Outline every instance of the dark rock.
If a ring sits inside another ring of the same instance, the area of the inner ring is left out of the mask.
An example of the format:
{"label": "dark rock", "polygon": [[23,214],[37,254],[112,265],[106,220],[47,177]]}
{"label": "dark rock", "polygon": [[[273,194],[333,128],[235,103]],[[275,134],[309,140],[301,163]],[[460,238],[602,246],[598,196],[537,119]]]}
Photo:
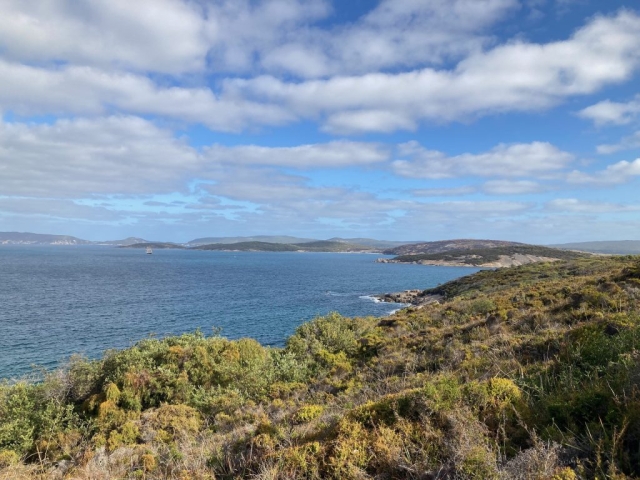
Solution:
{"label": "dark rock", "polygon": [[395,319],[382,319],[378,324],[379,327],[395,327],[398,325],[398,321]]}
{"label": "dark rock", "polygon": [[490,332],[491,333],[496,333],[499,328],[500,328],[501,320],[498,316],[494,315],[490,315],[487,319],[486,322],[486,326]]}
{"label": "dark rock", "polygon": [[604,329],[604,333],[609,336],[613,336],[618,335],[620,332],[620,328],[612,324],[608,324]]}

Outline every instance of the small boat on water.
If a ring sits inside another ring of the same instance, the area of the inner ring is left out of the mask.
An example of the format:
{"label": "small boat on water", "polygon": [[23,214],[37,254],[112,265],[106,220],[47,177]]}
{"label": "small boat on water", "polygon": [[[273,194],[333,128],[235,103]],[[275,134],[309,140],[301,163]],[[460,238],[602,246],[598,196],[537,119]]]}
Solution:
{"label": "small boat on water", "polygon": [[151,247],[146,247],[146,254],[151,255],[149,254],[153,254],[153,251]]}

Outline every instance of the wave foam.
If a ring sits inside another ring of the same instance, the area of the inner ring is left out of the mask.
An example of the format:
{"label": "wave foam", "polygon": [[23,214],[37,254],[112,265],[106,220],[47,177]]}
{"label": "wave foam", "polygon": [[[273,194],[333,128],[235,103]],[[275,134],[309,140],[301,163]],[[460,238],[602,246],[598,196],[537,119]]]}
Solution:
{"label": "wave foam", "polygon": [[381,303],[383,302],[379,299],[373,296],[369,295],[362,295],[364,296],[359,296],[360,299],[364,299],[367,300],[372,301],[375,303]]}

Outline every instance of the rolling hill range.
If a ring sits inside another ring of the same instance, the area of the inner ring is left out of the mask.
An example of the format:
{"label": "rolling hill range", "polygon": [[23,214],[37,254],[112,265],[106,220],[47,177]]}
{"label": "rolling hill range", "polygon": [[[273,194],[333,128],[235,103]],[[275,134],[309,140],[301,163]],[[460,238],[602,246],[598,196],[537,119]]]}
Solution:
{"label": "rolling hill range", "polygon": [[381,263],[410,263],[427,265],[450,266],[461,266],[495,268],[517,266],[532,263],[574,259],[586,256],[589,254],[538,246],[522,244],[508,244],[510,245],[479,248],[468,248],[454,249],[432,253],[406,254],[398,256],[392,259],[377,259]]}
{"label": "rolling hill range", "polygon": [[136,237],[129,237],[121,240],[99,241],[97,242],[92,242],[90,243],[101,245],[122,246],[126,246],[139,244],[146,243],[155,243],[148,240],[142,238]]}
{"label": "rolling hill range", "polygon": [[[362,237],[352,238],[334,237],[326,240],[280,235],[234,236],[208,237],[198,238],[185,243],[146,240],[139,237],[129,237],[119,240],[91,241],[68,235],[41,234],[26,232],[0,232],[0,245],[49,245],[72,246],[95,245],[140,248],[195,248],[208,250],[261,251],[315,251],[338,252],[368,252],[399,256],[416,255],[436,255],[451,252],[450,258],[475,255],[486,256],[489,263],[490,254],[477,251],[499,248],[516,247],[532,247],[524,243],[496,240],[458,239],[428,242],[380,240]],[[601,254],[640,254],[640,240],[616,241],[581,242],[547,245],[546,248],[587,252]],[[448,259],[442,257],[414,259],[410,262],[431,260],[444,261]],[[555,252],[551,258],[566,258],[561,254]],[[469,261],[464,263],[476,265],[478,261]],[[522,255],[534,255],[523,251]]]}
{"label": "rolling hill range", "polygon": [[[330,246],[332,251],[351,251],[352,247],[340,248],[336,244],[356,245],[360,248],[379,250],[389,249],[416,242],[380,240],[369,238],[346,238],[334,237],[327,240],[280,235],[234,236],[206,237],[194,239],[184,243],[157,240],[153,241],[138,237],[129,237],[119,240],[90,241],[67,235],[60,235],[40,234],[24,232],[0,232],[0,244],[45,245],[93,245],[116,246],[129,246],[146,244],[163,244],[167,249],[169,245],[180,245],[184,247],[197,247],[206,245],[219,244],[227,245],[240,243],[245,244],[264,244],[305,245],[309,248],[313,248],[312,243],[316,243],[316,247],[322,247],[322,243],[316,242],[330,242],[324,246]],[[258,249],[265,249],[269,247],[258,245]],[[234,250],[245,249],[248,246],[242,246]],[[276,251],[275,246],[271,251]],[[229,249],[225,247],[221,250]]]}
{"label": "rolling hill range", "polygon": [[256,236],[237,236],[215,237],[207,237],[194,239],[186,243],[187,246],[197,246],[213,244],[229,244],[255,242],[285,244],[295,244],[316,241],[316,239],[287,236],[278,236],[258,235]]}
{"label": "rolling hill range", "polygon": [[192,249],[201,250],[236,251],[252,251],[291,252],[298,251],[311,252],[366,252],[377,253],[380,251],[370,247],[348,243],[335,241],[317,241],[295,244],[290,244],[263,242],[254,241],[252,242],[244,242],[225,244],[213,244],[194,247]]}
{"label": "rolling hill range", "polygon": [[157,249],[187,249],[182,245],[169,242],[142,242],[140,243],[135,243],[127,245],[119,245],[120,248],[127,248],[144,249],[148,248]]}
{"label": "rolling hill range", "polygon": [[485,249],[499,247],[504,247],[522,245],[526,245],[521,243],[505,241],[493,240],[461,239],[429,242],[406,244],[385,250],[383,254],[395,255],[437,254],[452,251],[478,249]]}
{"label": "rolling hill range", "polygon": [[89,241],[80,239],[72,236],[62,235],[54,235],[19,232],[0,232],[0,244],[11,245],[13,244],[18,245],[85,245],[94,243]]}
{"label": "rolling hill range", "polygon": [[287,236],[274,236],[258,235],[260,236],[232,237],[208,237],[195,239],[187,242],[186,246],[197,246],[213,244],[229,244],[255,242],[282,244],[291,244],[298,245],[303,244],[307,245],[312,242],[320,242],[324,241],[328,242],[343,243],[375,248],[380,250],[393,248],[412,243],[407,241],[396,241],[380,240],[368,238],[345,238],[335,237],[325,240]]}

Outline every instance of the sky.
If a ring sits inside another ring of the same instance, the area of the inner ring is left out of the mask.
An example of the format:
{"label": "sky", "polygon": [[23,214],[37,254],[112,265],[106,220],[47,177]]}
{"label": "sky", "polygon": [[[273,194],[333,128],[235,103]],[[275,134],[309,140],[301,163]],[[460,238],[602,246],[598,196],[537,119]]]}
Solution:
{"label": "sky", "polygon": [[577,241],[640,239],[640,3],[612,0],[208,0],[39,0],[3,0],[0,4],[0,230],[73,235],[93,241],[131,237],[182,242],[202,236],[289,235],[318,238],[351,237],[425,241],[458,238],[488,238],[547,244]]}

